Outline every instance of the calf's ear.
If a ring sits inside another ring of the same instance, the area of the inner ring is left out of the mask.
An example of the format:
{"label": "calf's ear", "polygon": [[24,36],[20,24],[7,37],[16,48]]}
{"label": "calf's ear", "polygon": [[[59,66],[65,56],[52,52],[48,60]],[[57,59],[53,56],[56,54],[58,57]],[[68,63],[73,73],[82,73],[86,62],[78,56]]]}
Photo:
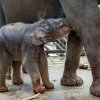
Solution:
{"label": "calf's ear", "polygon": [[32,39],[32,44],[37,45],[42,45],[46,43],[47,41],[45,37],[46,35],[43,31],[39,31],[34,33],[33,32]]}

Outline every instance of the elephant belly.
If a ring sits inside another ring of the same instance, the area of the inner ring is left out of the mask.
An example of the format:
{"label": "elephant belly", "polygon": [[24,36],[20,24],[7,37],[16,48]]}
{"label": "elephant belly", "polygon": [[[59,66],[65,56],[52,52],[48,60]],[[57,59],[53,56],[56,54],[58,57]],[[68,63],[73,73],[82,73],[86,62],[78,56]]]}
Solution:
{"label": "elephant belly", "polygon": [[[2,0],[0,1],[3,7],[3,10],[5,14],[7,17],[6,16],[6,21],[7,23],[12,22],[18,22],[19,21],[24,22],[28,22],[29,23],[34,21],[37,20],[37,16],[36,16],[39,12],[41,8],[41,11],[44,7],[43,8],[44,5],[38,1],[41,1],[39,0],[7,0],[9,1],[6,0]],[[46,0],[41,0],[43,2]]]}
{"label": "elephant belly", "polygon": [[19,21],[23,22],[30,23],[37,21],[40,18],[56,17],[59,12],[60,6],[59,0],[2,0],[0,1],[4,12],[5,16],[6,23],[17,22],[21,22]]}

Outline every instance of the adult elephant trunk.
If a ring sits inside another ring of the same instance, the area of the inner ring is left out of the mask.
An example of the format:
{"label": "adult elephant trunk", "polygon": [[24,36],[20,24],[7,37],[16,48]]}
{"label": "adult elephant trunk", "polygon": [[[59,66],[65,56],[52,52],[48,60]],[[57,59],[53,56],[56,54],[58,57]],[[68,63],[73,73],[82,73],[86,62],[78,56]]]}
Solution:
{"label": "adult elephant trunk", "polygon": [[[76,69],[78,65],[79,60],[79,56],[80,50],[82,46],[82,43],[78,43],[78,42],[82,41],[85,48],[90,65],[92,70],[93,80],[90,90],[92,94],[96,96],[100,96],[100,11],[99,9],[97,0],[64,0],[60,0],[61,3],[65,13],[68,19],[71,24],[72,28],[76,31],[74,32],[78,32],[79,35],[80,33],[80,41],[77,41],[77,38],[74,37],[76,36],[72,34],[72,36],[70,36],[75,38],[70,38],[69,37],[68,52],[66,59],[65,68],[64,73],[62,79],[62,83],[63,85],[73,85],[71,81],[74,80],[73,82],[75,83],[76,81],[76,85],[81,85],[80,79],[77,77],[76,73]],[[70,80],[70,79],[68,80],[69,77],[73,78]],[[66,75],[69,73],[70,73],[70,76]],[[74,43],[73,44],[73,39],[74,39]],[[70,83],[70,84],[67,82],[70,81]],[[76,47],[76,51],[75,49]],[[78,48],[79,50],[77,50]],[[77,43],[77,46],[76,44]]]}

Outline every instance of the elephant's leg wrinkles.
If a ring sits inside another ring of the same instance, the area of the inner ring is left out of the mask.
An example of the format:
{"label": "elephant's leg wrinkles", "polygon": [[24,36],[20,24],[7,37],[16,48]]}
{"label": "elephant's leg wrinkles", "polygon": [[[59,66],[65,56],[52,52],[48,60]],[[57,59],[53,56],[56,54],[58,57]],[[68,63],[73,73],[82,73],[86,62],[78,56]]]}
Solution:
{"label": "elephant's leg wrinkles", "polygon": [[[83,30],[84,34],[83,36],[82,34],[83,39],[86,52],[90,65],[92,71],[93,79],[92,86],[91,84],[90,90],[91,94],[96,95],[94,96],[99,96],[100,98],[100,18],[99,14],[100,16],[100,11],[96,9],[96,17],[91,17],[91,19],[87,21],[84,25],[85,30]],[[89,27],[86,27],[87,24]]]}
{"label": "elephant's leg wrinkles", "polygon": [[[76,0],[60,0],[61,3],[64,9],[66,15],[69,21],[74,29],[76,28],[77,30],[77,27],[73,27],[75,26],[75,24],[73,26],[73,21],[74,22],[76,22],[72,20],[74,15],[74,19],[75,19],[77,24],[76,25],[77,26],[78,26],[80,34],[81,34],[81,37],[83,41],[83,44],[85,48],[87,56],[88,59],[91,67],[93,77],[93,81],[91,86],[90,89],[91,94],[96,95],[94,96],[99,96],[100,98],[100,11],[98,5],[97,0],[77,0],[77,2],[74,1]],[[67,70],[66,68],[65,71]]]}
{"label": "elephant's leg wrinkles", "polygon": [[7,86],[5,85],[5,81],[6,75],[4,74],[5,75],[1,74],[0,75],[0,92],[7,92],[8,90]]}
{"label": "elephant's leg wrinkles", "polygon": [[13,84],[17,85],[22,84],[23,84],[23,80],[21,78],[20,72],[21,74],[20,69],[21,65],[21,61],[13,61],[12,63],[13,71],[13,75],[12,80]]}
{"label": "elephant's leg wrinkles", "polygon": [[[25,67],[25,68],[30,76],[32,81],[33,87],[34,94],[35,93],[42,93],[46,90],[45,86],[41,85],[40,82],[40,75],[38,63],[38,49],[40,48],[37,47],[33,48],[30,49],[29,47],[28,50],[29,51],[25,50],[26,52],[23,52],[22,56],[23,55],[22,59],[23,57],[22,62],[22,66]],[[25,49],[27,49],[26,47]]]}
{"label": "elephant's leg wrinkles", "polygon": [[79,64],[80,54],[81,51],[83,46],[81,40],[79,36],[78,37],[74,31],[70,33],[68,37],[68,42],[67,47],[68,49],[66,55],[67,55],[66,58],[65,63],[65,67],[63,76],[61,80],[61,84],[67,86],[79,86],[83,84],[83,80],[79,77],[77,76],[76,71],[78,67]]}
{"label": "elephant's leg wrinkles", "polygon": [[97,66],[100,67],[100,63],[98,64],[93,65],[95,66],[91,66],[93,78],[93,80],[92,84],[90,88],[90,92],[94,95],[96,96],[100,96],[100,68],[95,67]]}
{"label": "elephant's leg wrinkles", "polygon": [[[94,29],[95,31],[93,31],[93,28],[94,28],[93,25],[89,25],[89,30],[87,31],[90,31],[90,35],[93,37],[89,38],[90,37],[85,38],[85,39],[84,43],[87,55],[90,65],[92,71],[93,79],[92,86],[91,84],[90,91],[91,93],[96,96],[100,96],[100,25],[99,23],[97,27],[95,22],[95,28],[97,29]],[[88,44],[85,42],[88,41]],[[99,19],[97,23],[100,21]],[[93,33],[95,32],[95,34]]]}
{"label": "elephant's leg wrinkles", "polygon": [[[46,87],[40,84],[40,74],[39,73],[38,65],[34,63],[26,65],[24,63],[23,66],[25,66],[26,69],[31,78],[32,81],[32,84],[33,84],[33,91],[34,91],[34,93],[43,93],[44,91],[46,91],[46,88],[45,88]],[[27,67],[31,67],[31,68],[27,68]],[[32,66],[35,66],[34,68]],[[35,68],[36,67],[36,68]]]}
{"label": "elephant's leg wrinkles", "polygon": [[44,49],[44,46],[40,46],[39,58],[38,62],[39,60],[39,68],[41,76],[43,83],[44,86],[48,89],[53,89],[54,87],[53,83],[51,83],[49,79],[48,68],[48,64],[46,56]]}

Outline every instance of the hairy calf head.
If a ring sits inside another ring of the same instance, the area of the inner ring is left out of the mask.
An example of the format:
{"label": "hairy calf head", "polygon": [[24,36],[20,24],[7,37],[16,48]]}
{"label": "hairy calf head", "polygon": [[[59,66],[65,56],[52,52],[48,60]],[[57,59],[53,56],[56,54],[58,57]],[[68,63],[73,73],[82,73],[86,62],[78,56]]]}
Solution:
{"label": "hairy calf head", "polygon": [[70,31],[70,26],[65,18],[59,18],[57,19],[49,19],[44,22],[46,23],[40,24],[40,25],[34,32],[32,43],[36,45],[40,45],[44,44],[48,42],[52,42],[53,41],[61,38],[68,34]]}

